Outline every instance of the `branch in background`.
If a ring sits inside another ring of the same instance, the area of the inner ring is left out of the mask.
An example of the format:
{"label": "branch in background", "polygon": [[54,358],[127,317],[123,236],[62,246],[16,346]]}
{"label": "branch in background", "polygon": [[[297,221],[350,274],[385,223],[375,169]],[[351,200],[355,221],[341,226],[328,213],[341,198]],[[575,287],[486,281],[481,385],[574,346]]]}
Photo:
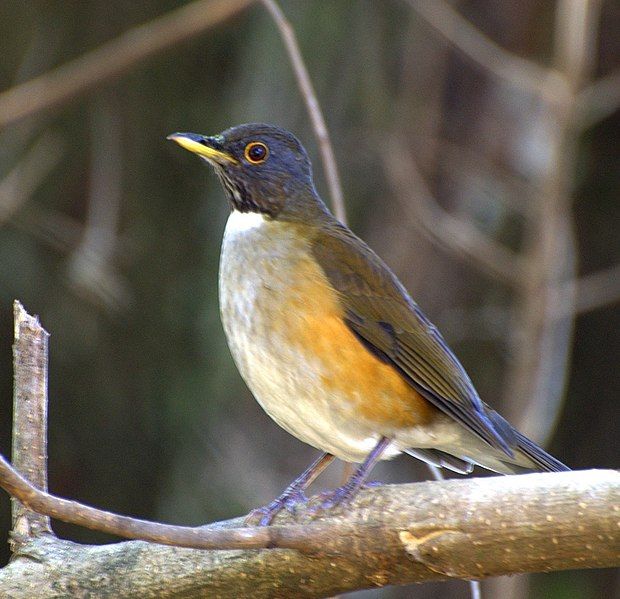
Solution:
{"label": "branch in background", "polygon": [[29,199],[46,177],[61,160],[63,153],[63,144],[58,136],[45,132],[25,153],[20,160],[0,182],[0,224],[9,221]]}
{"label": "branch in background", "polygon": [[553,66],[565,76],[575,94],[584,82],[590,78],[594,65],[598,35],[602,0],[556,0],[553,59]]}
{"label": "branch in background", "polygon": [[[14,371],[13,438],[12,450],[13,462],[32,484],[43,490],[47,490],[47,394],[48,334],[40,324],[38,318],[30,316],[19,302],[14,301],[14,342],[13,349]],[[20,547],[39,535],[52,533],[49,518],[28,509],[25,503],[21,503],[13,497],[12,506],[12,522],[11,545],[14,552],[19,551]]]}
{"label": "branch in background", "polygon": [[577,96],[575,105],[576,115],[575,117],[577,125],[583,130],[590,128],[613,114],[620,108],[620,69],[598,80],[581,90]]}
{"label": "branch in background", "polygon": [[33,209],[16,214],[10,224],[16,228],[34,236],[40,241],[58,252],[67,253],[79,245],[82,238],[83,230],[83,224],[74,218],[54,209],[48,208],[41,204],[37,204]]}
{"label": "branch in background", "polygon": [[[22,209],[49,174],[59,163],[64,153],[64,142],[57,134],[46,132],[26,151],[19,161],[0,181],[0,225],[6,224],[27,232],[57,251],[65,253],[76,249],[83,240],[84,229],[81,223],[73,218],[40,204],[29,204],[27,211]],[[120,240],[120,255],[127,250],[128,245],[127,240]]]}
{"label": "branch in background", "polygon": [[285,17],[275,0],[260,0],[270,14],[276,25],[284,42],[299,88],[305,103],[318,142],[326,178],[336,217],[346,224],[346,211],[336,162],[325,121],[309,75],[301,54],[293,28]]}
{"label": "branch in background", "polygon": [[499,202],[503,209],[522,218],[529,215],[531,210],[530,206],[535,192],[524,178],[515,174],[511,170],[509,166],[501,164],[484,154],[479,146],[473,149],[463,144],[451,143],[445,140],[440,140],[438,153],[443,164],[452,177],[458,176],[458,180],[467,182],[475,179],[478,186],[478,180],[492,181],[494,185],[501,184],[499,192],[494,188],[485,188],[484,193],[493,197],[493,201]]}
{"label": "branch in background", "polygon": [[[620,302],[620,264],[585,275],[573,281],[566,282],[555,290],[556,298],[554,302],[559,306],[564,305],[563,298],[564,294],[575,294],[574,314],[580,315],[615,303]],[[566,317],[566,312],[558,311],[555,317],[562,318]]]}
{"label": "branch in background", "polygon": [[404,142],[396,141],[386,148],[384,165],[389,179],[392,183],[396,197],[413,226],[419,229],[434,243],[443,248],[450,249],[459,260],[465,258],[482,271],[511,286],[519,285],[524,276],[523,267],[520,258],[502,245],[487,237],[473,225],[452,215],[440,207],[434,199]]}
{"label": "branch in background", "polygon": [[255,0],[196,0],[147,23],[131,29],[118,37],[79,57],[29,81],[16,86],[0,94],[0,127],[51,108],[89,91],[110,79],[118,76],[142,61],[179,43],[190,39],[238,14],[241,10],[252,4]]}
{"label": "branch in background", "polygon": [[560,76],[548,78],[548,89],[542,96],[547,100],[538,125],[545,133],[546,153],[550,158],[541,164],[538,175],[533,183],[539,197],[530,205],[532,210],[523,253],[527,266],[527,275],[524,282],[512,332],[513,356],[506,378],[506,415],[521,431],[543,445],[553,431],[563,403],[565,382],[567,377],[575,312],[574,285],[564,286],[563,293],[557,294],[558,287],[575,278],[575,238],[573,228],[572,197],[577,157],[577,132],[574,121],[576,93],[589,78],[592,66],[589,56],[595,52],[600,0],[558,0],[555,9],[554,47],[553,65]]}
{"label": "branch in background", "polygon": [[518,89],[525,90],[540,95],[546,88],[546,82],[549,75],[548,70],[526,59],[516,56],[500,46],[462,16],[444,0],[407,0],[414,10],[432,27],[466,56],[487,70],[487,72],[509,83]]}
{"label": "branch in background", "polygon": [[95,100],[92,109],[91,144],[89,188],[85,228],[81,242],[70,258],[68,269],[69,278],[75,290],[89,299],[102,305],[110,311],[119,311],[131,302],[131,294],[112,260],[119,251],[118,223],[122,194],[122,155],[121,132],[118,107],[115,96],[109,91]]}

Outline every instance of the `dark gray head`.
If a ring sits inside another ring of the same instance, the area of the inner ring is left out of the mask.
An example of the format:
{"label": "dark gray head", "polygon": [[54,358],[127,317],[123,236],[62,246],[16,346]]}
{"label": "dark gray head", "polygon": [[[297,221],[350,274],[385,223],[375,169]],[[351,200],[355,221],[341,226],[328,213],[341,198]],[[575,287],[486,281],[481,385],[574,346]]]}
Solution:
{"label": "dark gray head", "polygon": [[168,137],[186,149],[196,154],[213,166],[221,181],[233,208],[242,212],[259,212],[275,218],[280,215],[297,213],[304,203],[308,209],[308,204],[324,208],[314,189],[311,166],[307,153],[296,137],[288,131],[269,124],[252,123],[232,127],[218,135],[208,136],[192,133],[175,133]]}

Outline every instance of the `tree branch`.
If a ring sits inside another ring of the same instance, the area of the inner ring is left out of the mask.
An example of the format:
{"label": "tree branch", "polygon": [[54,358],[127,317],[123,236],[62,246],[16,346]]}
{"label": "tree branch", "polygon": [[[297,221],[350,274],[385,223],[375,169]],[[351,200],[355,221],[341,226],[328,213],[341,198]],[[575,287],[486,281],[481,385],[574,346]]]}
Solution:
{"label": "tree branch", "polygon": [[576,99],[576,122],[580,129],[584,130],[595,125],[615,113],[620,107],[620,69],[617,70],[591,84],[580,91]]}
{"label": "tree branch", "polygon": [[[247,537],[246,547],[260,547],[262,542],[271,548],[260,551],[200,551],[145,544],[137,541],[101,546],[83,546],[63,541],[35,540],[22,550],[28,559],[16,559],[0,572],[0,596],[45,598],[69,587],[74,595],[95,594],[118,597],[140,597],[165,592],[166,597],[196,597],[216,594],[220,597],[317,597],[371,587],[453,578],[479,578],[520,572],[620,566],[620,542],[618,538],[618,505],[620,501],[620,473],[610,470],[479,478],[378,487],[364,490],[351,505],[316,517],[312,509],[300,508],[295,517],[284,513],[276,519],[276,526],[258,529],[238,528],[242,523],[236,520],[193,529],[197,538],[219,537],[222,548],[240,545],[223,540]],[[248,541],[255,532],[263,537],[261,543]]]}
{"label": "tree branch", "polygon": [[[577,132],[575,128],[574,113],[576,93],[589,78],[592,67],[590,56],[595,48],[600,4],[599,0],[558,0],[555,6],[555,23],[553,39],[553,64],[556,70],[549,73],[546,110],[539,115],[537,126],[545,132],[545,151],[550,159],[542,162],[534,182],[539,195],[530,205],[531,212],[522,254],[527,266],[510,336],[512,348],[506,383],[504,416],[525,434],[543,445],[554,430],[563,402],[568,371],[575,314],[574,286],[565,286],[559,295],[557,289],[575,278],[576,248],[573,220],[572,197],[577,169]],[[558,318],[556,314],[565,314],[564,318]]]}
{"label": "tree branch", "polygon": [[49,133],[45,133],[26,151],[15,166],[0,181],[0,225],[12,219],[15,215],[30,198],[47,176],[60,161],[63,153],[62,143],[59,137]]}
{"label": "tree branch", "polygon": [[[620,263],[616,265],[596,271],[558,285],[554,291],[553,302],[558,308],[553,316],[557,319],[565,318],[572,314],[579,315],[620,302]],[[574,306],[569,304],[567,310],[567,303],[564,298],[566,296],[575,296]]]}
{"label": "tree branch", "polygon": [[[38,318],[30,316],[24,309],[20,302],[14,301],[14,343],[13,348],[14,368],[13,442],[12,451],[14,463],[27,477],[32,484],[43,490],[47,490],[47,392],[48,334],[40,324]],[[25,503],[21,503],[14,498],[12,502],[12,525],[11,542],[13,551],[17,551],[21,545],[42,534],[52,533],[49,518],[28,509]]]}
{"label": "tree branch", "polygon": [[520,285],[525,275],[523,260],[506,247],[490,238],[468,222],[454,216],[439,206],[433,197],[404,141],[398,139],[386,148],[384,154],[385,171],[393,187],[396,198],[404,210],[412,226],[414,226],[440,247],[450,250],[460,259],[466,259],[480,270],[513,287]]}
{"label": "tree branch", "polygon": [[316,94],[299,48],[295,33],[293,29],[275,0],[260,0],[270,14],[276,25],[283,40],[302,96],[304,101],[319,145],[322,161],[335,215],[342,222],[346,223],[346,210],[336,162],[328,131]]}
{"label": "tree branch", "polygon": [[531,61],[513,54],[500,46],[456,11],[453,7],[443,0],[407,0],[414,10],[433,28],[449,42],[466,56],[484,68],[489,73],[509,83],[517,88],[541,95],[546,89],[546,82],[548,78],[548,70]]}
{"label": "tree branch", "polygon": [[121,123],[118,117],[118,99],[116,95],[108,91],[94,101],[92,109],[90,175],[84,232],[79,246],[73,251],[68,264],[69,281],[76,292],[112,312],[125,308],[131,303],[132,295],[113,259],[120,253],[119,223],[123,192],[123,153],[121,139]]}
{"label": "tree branch", "polygon": [[575,310],[580,314],[620,301],[620,263],[611,267],[585,275],[576,280],[577,292],[576,305]]}
{"label": "tree branch", "polygon": [[107,80],[120,75],[138,63],[180,42],[185,41],[230,18],[251,4],[255,0],[196,0],[147,23],[131,29],[123,34],[91,51],[31,80],[0,93],[0,127],[53,107],[90,90]]}

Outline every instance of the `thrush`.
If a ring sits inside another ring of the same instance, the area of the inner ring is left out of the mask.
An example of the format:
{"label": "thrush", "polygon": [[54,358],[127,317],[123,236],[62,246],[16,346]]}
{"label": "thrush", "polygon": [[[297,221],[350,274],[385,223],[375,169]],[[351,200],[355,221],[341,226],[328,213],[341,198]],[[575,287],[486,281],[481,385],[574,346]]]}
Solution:
{"label": "thrush", "polygon": [[386,264],[368,245],[334,217],[317,193],[313,181],[311,164],[303,145],[290,132],[268,124],[244,124],[212,136],[178,132],[168,137],[210,164],[218,175],[231,209],[224,233],[220,260],[219,293],[222,322],[233,359],[254,397],[277,424],[300,440],[324,452],[321,456],[274,501],[261,510],[261,524],[268,524],[279,511],[305,499],[303,492],[334,457],[361,464],[344,485],[325,496],[325,508],[350,500],[363,485],[376,462],[404,452],[433,465],[468,474],[475,464],[505,475],[529,470],[558,471],[569,469],[509,424],[505,419],[481,400],[465,370],[446,342]]}

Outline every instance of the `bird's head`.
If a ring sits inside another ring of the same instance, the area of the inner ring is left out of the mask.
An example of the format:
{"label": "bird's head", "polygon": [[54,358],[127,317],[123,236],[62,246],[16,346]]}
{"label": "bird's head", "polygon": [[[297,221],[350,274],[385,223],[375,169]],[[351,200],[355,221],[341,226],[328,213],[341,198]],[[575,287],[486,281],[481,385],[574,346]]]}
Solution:
{"label": "bird's head", "polygon": [[195,154],[213,166],[221,181],[233,208],[242,212],[256,212],[276,218],[284,212],[295,213],[301,204],[321,202],[314,191],[310,161],[304,148],[294,135],[276,126],[265,124],[245,124],[230,128],[217,135],[209,136],[193,133],[175,133],[167,137]]}

